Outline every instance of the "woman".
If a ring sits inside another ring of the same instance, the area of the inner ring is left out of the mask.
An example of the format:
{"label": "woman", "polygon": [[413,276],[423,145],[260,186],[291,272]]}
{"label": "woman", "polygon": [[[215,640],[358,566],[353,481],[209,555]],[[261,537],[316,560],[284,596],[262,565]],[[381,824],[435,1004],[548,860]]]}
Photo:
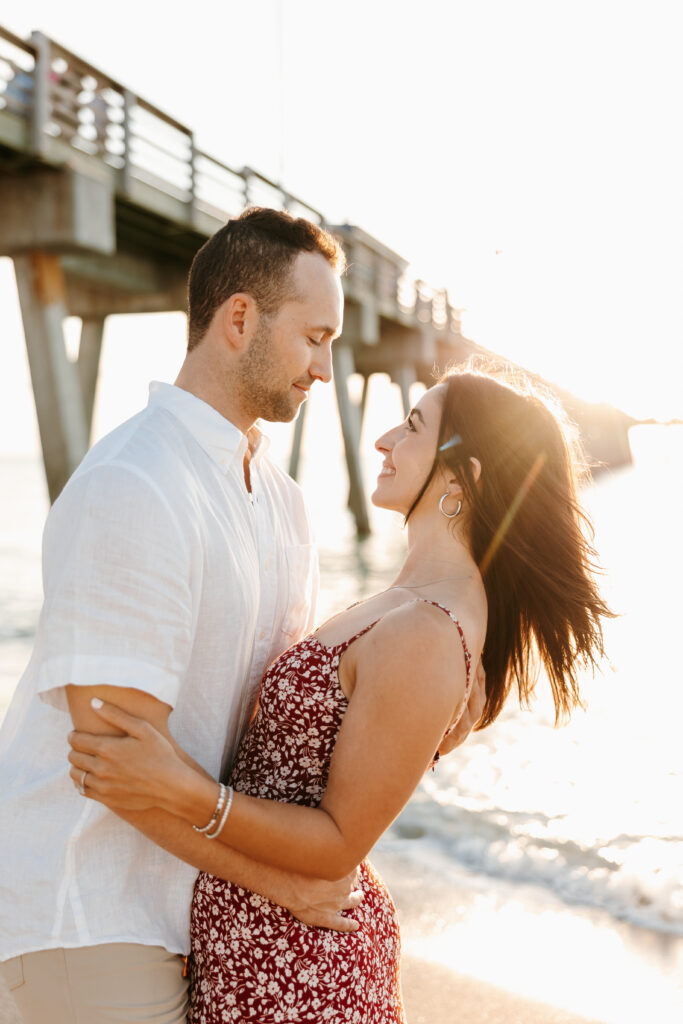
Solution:
{"label": "woman", "polygon": [[199,874],[193,905],[192,1024],[220,1021],[403,1021],[398,973],[399,941],[394,904],[364,857],[404,806],[467,702],[473,664],[482,656],[488,684],[480,729],[495,721],[513,684],[526,702],[534,687],[534,664],[543,666],[551,684],[558,719],[579,703],[577,668],[603,655],[600,617],[610,614],[592,578],[591,549],[583,531],[587,519],[578,504],[571,448],[559,419],[533,390],[504,384],[489,374],[467,371],[450,373],[424,395],[406,420],[379,439],[376,446],[384,458],[373,500],[376,505],[403,513],[408,526],[408,554],[395,582],[389,589],[339,614],[278,658],[264,676],[257,710],[240,747],[227,789],[187,763],[161,734],[108,704],[99,712],[129,737],[105,743],[81,733],[73,735],[72,778],[80,786],[87,772],[87,795],[117,809],[164,808],[212,838],[279,868],[331,879],[340,878],[360,862],[363,903],[350,912],[360,926],[354,934],[341,934],[302,925],[277,905],[208,874]]}

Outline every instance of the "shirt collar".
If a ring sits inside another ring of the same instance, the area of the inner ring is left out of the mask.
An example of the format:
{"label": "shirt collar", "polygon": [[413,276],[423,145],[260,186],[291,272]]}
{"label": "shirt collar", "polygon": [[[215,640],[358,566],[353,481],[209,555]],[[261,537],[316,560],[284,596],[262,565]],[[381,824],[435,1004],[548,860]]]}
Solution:
{"label": "shirt collar", "polygon": [[236,459],[241,464],[249,446],[252,450],[250,465],[257,465],[269,446],[269,439],[262,434],[257,426],[253,426],[246,436],[231,422],[210,405],[190,392],[176,386],[154,381],[149,386],[149,406],[161,406],[173,414],[189,431],[214,461],[226,472]]}

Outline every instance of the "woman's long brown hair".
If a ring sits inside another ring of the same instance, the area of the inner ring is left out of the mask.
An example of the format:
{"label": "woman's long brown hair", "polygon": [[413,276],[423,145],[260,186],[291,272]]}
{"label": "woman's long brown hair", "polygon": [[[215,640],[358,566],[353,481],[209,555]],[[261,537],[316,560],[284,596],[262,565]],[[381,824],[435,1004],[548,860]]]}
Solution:
{"label": "woman's long brown hair", "polygon": [[[577,477],[582,465],[579,445],[564,415],[526,381],[502,381],[493,371],[466,368],[451,370],[439,380],[446,387],[437,454],[430,473],[407,516],[411,515],[439,464],[456,477],[463,487],[471,551],[481,571],[488,602],[488,623],[483,658],[486,680],[486,702],[478,729],[493,723],[514,683],[517,687],[521,704],[528,705],[541,665],[545,670],[553,692],[557,721],[566,717],[580,701],[577,671],[582,664],[595,666],[604,653],[601,618],[613,615],[597,590],[592,526],[577,497]],[[472,456],[481,462],[481,479],[475,480]]]}

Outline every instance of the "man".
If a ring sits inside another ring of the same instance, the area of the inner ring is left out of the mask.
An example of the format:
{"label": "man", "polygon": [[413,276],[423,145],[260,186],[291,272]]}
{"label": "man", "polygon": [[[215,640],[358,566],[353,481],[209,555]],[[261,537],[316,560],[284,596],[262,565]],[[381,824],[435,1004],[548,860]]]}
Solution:
{"label": "man", "polygon": [[299,487],[269,461],[255,420],[293,420],[313,383],[331,379],[331,345],[342,329],[344,255],[333,237],[315,225],[276,211],[251,209],[216,233],[197,253],[189,276],[189,350],[175,385],[152,385],[149,406],[100,442],[89,452],[49,514],[44,537],[44,602],[33,655],[5,721],[0,740],[3,786],[0,796],[1,903],[0,966],[28,1024],[115,1020],[177,1022],[185,1020],[186,990],[181,961],[189,946],[189,909],[196,872],[183,859],[275,900],[307,923],[350,932],[355,924],[337,913],[358,903],[350,880],[334,885],[279,873],[207,840],[162,812],[126,813],[124,821],[94,802],[80,800],[68,776],[67,736],[71,728],[105,731],[89,705],[93,696],[111,700],[162,730],[215,778],[226,772],[252,708],[258,683],[267,664],[311,627],[318,569]]}

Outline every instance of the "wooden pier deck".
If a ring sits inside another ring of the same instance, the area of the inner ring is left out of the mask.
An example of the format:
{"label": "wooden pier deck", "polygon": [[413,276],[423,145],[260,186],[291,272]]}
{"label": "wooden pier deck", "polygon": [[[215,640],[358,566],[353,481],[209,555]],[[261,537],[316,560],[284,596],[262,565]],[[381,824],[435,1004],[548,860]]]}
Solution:
{"label": "wooden pier deck", "polygon": [[[234,169],[198,149],[191,130],[43,34],[35,31],[27,41],[0,27],[0,253],[14,260],[49,494],[54,500],[88,448],[104,321],[109,314],[185,310],[187,270],[195,251],[230,217],[252,204],[281,208],[324,224],[340,238],[350,263],[343,281],[346,306],[343,334],[334,350],[335,387],[343,430],[352,509],[360,535],[369,532],[367,502],[360,469],[359,442],[368,379],[372,373],[387,373],[399,386],[407,410],[409,386],[416,380],[431,382],[433,369],[480,351],[462,332],[460,311],[452,307],[446,293],[406,279],[406,261],[355,225],[328,225],[322,213],[249,167]],[[62,324],[68,315],[82,318],[78,362],[67,359]],[[360,404],[351,402],[346,381],[356,371],[366,379]],[[296,477],[304,420],[297,420],[289,469]],[[626,431],[609,428],[610,444],[626,458]]]}

